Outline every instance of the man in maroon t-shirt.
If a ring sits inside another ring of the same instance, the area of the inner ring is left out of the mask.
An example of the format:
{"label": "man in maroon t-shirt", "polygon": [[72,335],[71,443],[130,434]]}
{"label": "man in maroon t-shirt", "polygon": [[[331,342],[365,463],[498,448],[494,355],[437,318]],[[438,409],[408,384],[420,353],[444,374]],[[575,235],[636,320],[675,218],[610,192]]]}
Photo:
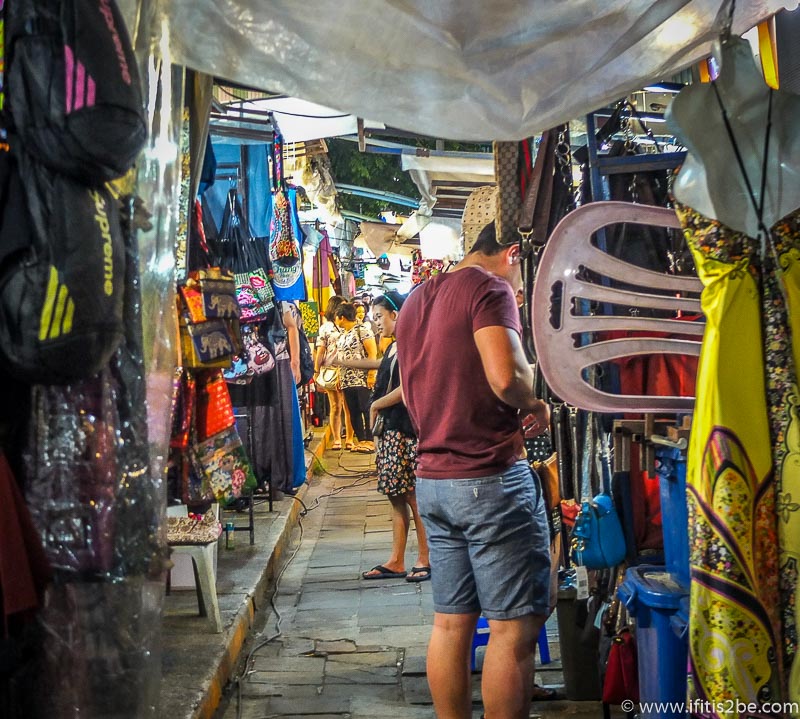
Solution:
{"label": "man in maroon t-shirt", "polygon": [[526,427],[547,426],[549,407],[533,394],[533,374],[525,358],[520,336],[521,327],[514,292],[521,284],[519,245],[498,245],[493,224],[484,228],[470,254],[451,272],[437,275],[411,293],[395,326],[404,400],[418,434],[417,498],[430,547],[435,618],[427,656],[427,674],[438,719],[466,719],[471,716],[471,677],[469,659],[472,636],[481,611],[490,623],[490,639],[483,664],[482,695],[487,718],[507,719],[527,717],[533,688],[535,642],[548,610],[550,561],[548,528],[541,489],[524,458],[520,410],[527,416]]}

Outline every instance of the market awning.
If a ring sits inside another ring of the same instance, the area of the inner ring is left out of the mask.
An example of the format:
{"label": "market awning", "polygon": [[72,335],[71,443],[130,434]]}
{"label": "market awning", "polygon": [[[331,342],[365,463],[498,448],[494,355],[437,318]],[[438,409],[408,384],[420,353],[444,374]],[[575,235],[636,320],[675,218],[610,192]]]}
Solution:
{"label": "market awning", "polygon": [[[369,117],[392,126],[435,137],[469,140],[522,139],[586,113],[654,80],[664,79],[708,54],[731,2],[720,0],[559,0],[496,0],[490,3],[459,0],[372,0],[317,0],[310,4],[290,0],[152,0],[159,16],[169,20],[173,61],[220,78],[305,99],[359,117]],[[737,3],[732,29],[739,34],[785,6],[785,0],[750,0]],[[138,0],[118,0],[127,18],[135,17]]]}

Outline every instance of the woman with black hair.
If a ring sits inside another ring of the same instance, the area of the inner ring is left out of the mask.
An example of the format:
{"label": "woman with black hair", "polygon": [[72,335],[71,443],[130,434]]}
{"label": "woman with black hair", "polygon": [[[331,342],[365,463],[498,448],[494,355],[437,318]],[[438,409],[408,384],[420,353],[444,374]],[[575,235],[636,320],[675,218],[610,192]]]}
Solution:
{"label": "woman with black hair", "polygon": [[[415,490],[415,475],[417,439],[407,411],[403,403],[394,333],[395,324],[404,299],[398,292],[390,291],[374,300],[372,306],[374,319],[383,337],[392,339],[379,364],[377,360],[352,361],[347,365],[365,369],[379,367],[369,413],[371,427],[378,421],[383,425],[380,435],[376,460],[378,475],[378,491],[387,496],[392,506],[393,543],[391,556],[388,561],[362,573],[362,577],[367,580],[405,577],[408,582],[418,582],[430,579],[431,573],[425,531],[418,512]],[[414,519],[418,543],[417,559],[410,572],[406,572],[404,558],[410,525],[409,508]]]}

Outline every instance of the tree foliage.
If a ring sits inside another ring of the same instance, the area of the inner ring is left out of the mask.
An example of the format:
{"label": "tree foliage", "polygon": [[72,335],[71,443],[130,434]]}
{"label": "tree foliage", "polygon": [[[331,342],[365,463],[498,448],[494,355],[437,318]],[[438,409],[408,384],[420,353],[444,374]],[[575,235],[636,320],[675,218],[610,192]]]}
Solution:
{"label": "tree foliage", "polygon": [[[421,195],[407,172],[401,169],[400,154],[361,153],[358,149],[357,143],[347,140],[331,139],[326,141],[335,182],[395,193],[419,200]],[[408,208],[383,200],[377,200],[339,192],[338,197],[340,208],[377,217],[380,212],[388,210],[404,213],[410,212],[412,208]],[[491,143],[485,144],[444,141],[444,149],[448,151],[473,152],[492,152]],[[428,137],[418,137],[413,140],[413,146],[430,150],[436,149],[436,140]]]}
{"label": "tree foliage", "polygon": [[[417,200],[421,197],[409,174],[401,169],[400,156],[395,154],[360,153],[356,143],[347,140],[333,139],[326,141],[335,182],[365,187],[371,189],[397,193]],[[381,211],[392,210],[399,212],[409,212],[414,208],[408,208],[383,200],[377,200],[340,192],[338,196],[339,205],[343,209],[377,217]]]}

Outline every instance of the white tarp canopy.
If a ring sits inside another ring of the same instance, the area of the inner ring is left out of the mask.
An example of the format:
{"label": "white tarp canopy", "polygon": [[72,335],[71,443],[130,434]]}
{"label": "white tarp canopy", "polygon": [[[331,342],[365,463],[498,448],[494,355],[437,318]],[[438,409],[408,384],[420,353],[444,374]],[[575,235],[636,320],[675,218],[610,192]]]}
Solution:
{"label": "white tarp canopy", "polygon": [[[396,127],[436,137],[469,140],[520,139],[579,116],[652,81],[663,79],[708,54],[730,3],[724,0],[461,0],[269,0],[147,0],[155,4],[156,16],[168,19],[173,61],[224,79],[297,97]],[[788,0],[749,0],[736,3],[733,30],[739,34],[781,9]],[[137,0],[118,0],[127,17],[134,17]]]}

